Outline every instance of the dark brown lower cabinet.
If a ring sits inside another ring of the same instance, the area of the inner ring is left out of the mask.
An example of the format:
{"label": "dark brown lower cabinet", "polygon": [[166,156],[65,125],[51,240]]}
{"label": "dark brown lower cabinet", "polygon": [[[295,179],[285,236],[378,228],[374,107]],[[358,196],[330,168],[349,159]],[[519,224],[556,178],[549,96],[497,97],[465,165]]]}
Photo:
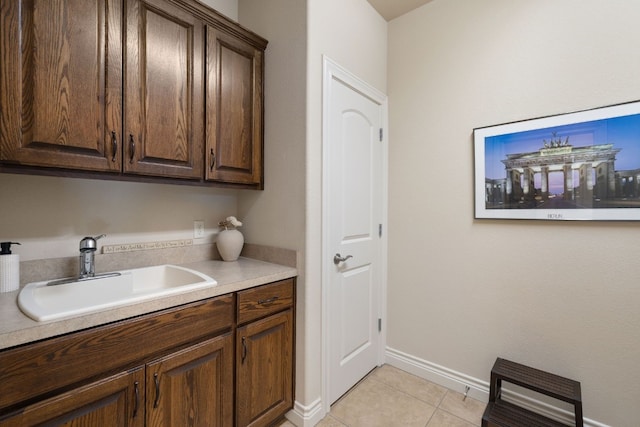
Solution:
{"label": "dark brown lower cabinet", "polygon": [[233,425],[233,337],[229,333],[169,355],[146,365],[146,395],[147,426],[205,426],[220,427]]}
{"label": "dark brown lower cabinet", "polygon": [[177,426],[238,427],[271,425],[293,407],[294,278],[235,293],[228,294],[13,348],[0,351],[0,427],[55,426],[92,427],[172,427]]}
{"label": "dark brown lower cabinet", "polygon": [[249,324],[237,330],[239,360],[237,366],[237,412],[238,426],[267,426],[292,408],[292,344],[291,340],[292,332],[292,314],[291,309],[283,312]]}
{"label": "dark brown lower cabinet", "polygon": [[238,319],[248,319],[258,318],[238,327],[236,335],[236,418],[238,426],[249,427],[269,426],[293,407],[293,373],[294,367],[293,344],[294,329],[293,318],[294,284],[293,280],[286,280],[238,293]]}
{"label": "dark brown lower cabinet", "polygon": [[221,427],[233,425],[233,339],[231,333],[223,335],[170,354],[131,371],[120,373],[26,407],[22,412],[1,422],[2,426],[67,425],[77,427],[94,427],[103,426],[124,427],[149,426],[202,426]]}
{"label": "dark brown lower cabinet", "polygon": [[0,421],[1,426],[13,427],[36,426],[34,425],[56,426],[65,425],[78,427],[114,426],[133,427],[144,426],[144,375],[144,368],[141,367],[130,372],[123,372],[28,406],[21,412]]}

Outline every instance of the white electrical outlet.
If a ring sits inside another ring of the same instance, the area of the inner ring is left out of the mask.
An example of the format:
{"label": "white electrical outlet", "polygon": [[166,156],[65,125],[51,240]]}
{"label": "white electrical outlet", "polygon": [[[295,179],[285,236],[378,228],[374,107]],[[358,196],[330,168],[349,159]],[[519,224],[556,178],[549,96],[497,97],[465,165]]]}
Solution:
{"label": "white electrical outlet", "polygon": [[204,236],[205,231],[204,226],[204,221],[200,220],[195,220],[194,223],[194,238],[203,238]]}

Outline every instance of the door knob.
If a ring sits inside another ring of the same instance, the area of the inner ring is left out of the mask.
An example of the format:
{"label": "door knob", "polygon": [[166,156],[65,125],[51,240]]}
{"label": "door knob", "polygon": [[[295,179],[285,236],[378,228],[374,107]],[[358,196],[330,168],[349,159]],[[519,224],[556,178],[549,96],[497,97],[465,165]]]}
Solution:
{"label": "door knob", "polygon": [[352,255],[348,255],[345,257],[343,257],[338,253],[337,252],[333,259],[334,264],[337,265],[341,262],[343,262],[349,259],[354,257]]}

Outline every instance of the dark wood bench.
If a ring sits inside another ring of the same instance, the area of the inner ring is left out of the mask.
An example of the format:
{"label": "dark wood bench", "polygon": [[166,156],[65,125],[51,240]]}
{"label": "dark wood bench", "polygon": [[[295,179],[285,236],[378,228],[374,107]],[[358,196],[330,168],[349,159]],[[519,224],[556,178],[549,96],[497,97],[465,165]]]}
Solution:
{"label": "dark wood bench", "polygon": [[502,385],[502,380],[569,403],[574,406],[575,422],[576,427],[583,427],[581,387],[579,382],[504,359],[498,358],[493,366],[491,374],[489,402],[483,415],[482,422],[482,427],[561,427],[565,425],[552,419],[505,401],[501,399]]}

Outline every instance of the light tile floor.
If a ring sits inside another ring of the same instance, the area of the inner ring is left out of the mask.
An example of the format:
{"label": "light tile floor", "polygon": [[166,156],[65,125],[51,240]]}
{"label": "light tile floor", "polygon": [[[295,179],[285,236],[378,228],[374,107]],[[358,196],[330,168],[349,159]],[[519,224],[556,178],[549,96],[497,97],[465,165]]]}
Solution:
{"label": "light tile floor", "polygon": [[[470,398],[463,400],[463,395],[388,365],[384,365],[373,371],[355,387],[332,405],[330,412],[316,427],[467,427],[480,426],[486,403]],[[290,422],[286,421],[278,427],[295,427]]]}

